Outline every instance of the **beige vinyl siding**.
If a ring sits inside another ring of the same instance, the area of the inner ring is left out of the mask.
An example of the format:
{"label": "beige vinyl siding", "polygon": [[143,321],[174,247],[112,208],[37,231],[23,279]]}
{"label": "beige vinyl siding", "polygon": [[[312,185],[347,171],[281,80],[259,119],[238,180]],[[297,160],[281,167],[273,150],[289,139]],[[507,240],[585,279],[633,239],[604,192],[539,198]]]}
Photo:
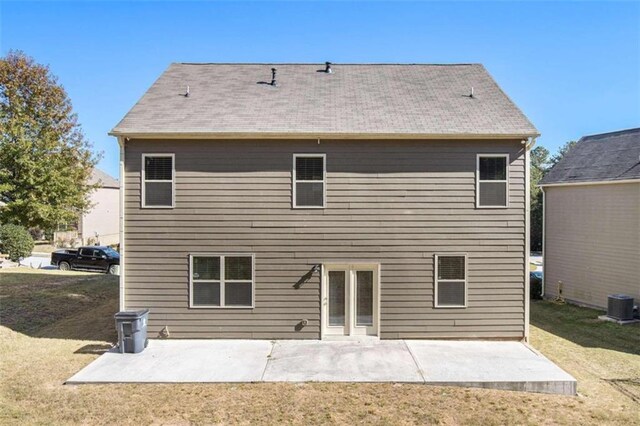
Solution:
{"label": "beige vinyl siding", "polygon": [[545,296],[556,297],[558,292],[558,281],[563,281],[563,296],[571,301],[607,309],[607,295],[620,293],[630,295],[640,302],[640,183],[617,183],[615,184],[562,186],[545,188],[545,257],[544,261],[545,283]]}
{"label": "beige vinyl siding", "polygon": [[[130,140],[126,142],[126,237],[126,308],[151,308],[150,329],[151,337],[166,325],[174,338],[320,338],[320,274],[316,273],[308,282],[299,281],[317,263],[381,263],[381,338],[521,338],[524,333],[524,151],[520,141],[320,141],[177,140],[173,141]],[[188,254],[197,253],[255,253],[255,309],[188,309]],[[174,209],[140,209],[140,157],[145,152],[175,153],[176,181],[176,204]],[[468,309],[434,309],[433,254],[468,252]],[[510,208],[475,209],[475,181],[476,153],[510,153]],[[326,153],[327,205],[324,209],[292,209],[292,165],[293,153]],[[297,332],[296,325],[305,318],[309,324]]]}

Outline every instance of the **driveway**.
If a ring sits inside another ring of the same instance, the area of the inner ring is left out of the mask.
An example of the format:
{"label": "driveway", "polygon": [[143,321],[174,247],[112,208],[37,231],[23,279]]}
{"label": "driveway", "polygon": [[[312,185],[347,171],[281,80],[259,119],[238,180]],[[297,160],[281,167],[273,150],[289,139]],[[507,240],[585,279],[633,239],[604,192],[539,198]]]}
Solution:
{"label": "driveway", "polygon": [[576,393],[576,380],[530,347],[519,342],[407,340],[320,341],[314,340],[150,340],[148,347],[140,354],[120,354],[115,349],[103,355],[68,380],[66,384],[97,383],[171,383],[260,382],[396,382],[477,387],[571,395]]}

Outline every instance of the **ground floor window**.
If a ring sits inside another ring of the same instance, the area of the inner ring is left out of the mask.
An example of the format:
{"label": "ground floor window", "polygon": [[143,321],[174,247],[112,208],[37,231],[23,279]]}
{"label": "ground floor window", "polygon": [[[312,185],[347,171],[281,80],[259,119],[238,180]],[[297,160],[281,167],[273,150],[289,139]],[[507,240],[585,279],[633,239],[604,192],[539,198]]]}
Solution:
{"label": "ground floor window", "polygon": [[200,308],[250,308],[254,306],[254,254],[228,254],[224,255],[212,254],[192,254],[190,258],[190,306]]}
{"label": "ground floor window", "polygon": [[434,263],[435,263],[434,273],[435,277],[435,307],[467,307],[467,254],[443,254],[441,255],[435,255]]}

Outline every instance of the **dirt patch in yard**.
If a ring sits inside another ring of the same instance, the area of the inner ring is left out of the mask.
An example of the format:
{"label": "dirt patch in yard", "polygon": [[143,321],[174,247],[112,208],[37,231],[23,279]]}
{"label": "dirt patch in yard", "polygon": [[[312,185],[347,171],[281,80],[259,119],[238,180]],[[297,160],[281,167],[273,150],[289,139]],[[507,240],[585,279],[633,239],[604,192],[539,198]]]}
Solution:
{"label": "dirt patch in yard", "polygon": [[[63,382],[93,360],[113,342],[113,314],[117,308],[117,278],[101,275],[68,275],[27,273],[23,276],[8,277],[0,271],[0,290],[11,297],[2,299],[3,325],[0,330],[0,424],[44,423],[55,424],[138,424],[142,423],[201,424],[399,424],[640,424],[640,406],[614,379],[628,380],[640,375],[640,357],[603,328],[591,338],[595,344],[584,346],[586,335],[593,335],[593,323],[576,321],[572,339],[567,339],[562,333],[554,334],[554,327],[565,313],[565,306],[548,306],[546,302],[532,303],[532,339],[534,346],[578,379],[580,396],[572,397],[477,389],[452,388],[402,384],[267,383],[253,384],[117,385],[90,385],[64,386]],[[16,316],[10,327],[3,323],[5,307]],[[31,314],[45,306],[50,324]],[[632,342],[638,329],[624,328]],[[83,295],[87,298],[68,298],[69,294]],[[75,304],[71,310],[62,301]],[[584,313],[585,320],[592,314]]]}

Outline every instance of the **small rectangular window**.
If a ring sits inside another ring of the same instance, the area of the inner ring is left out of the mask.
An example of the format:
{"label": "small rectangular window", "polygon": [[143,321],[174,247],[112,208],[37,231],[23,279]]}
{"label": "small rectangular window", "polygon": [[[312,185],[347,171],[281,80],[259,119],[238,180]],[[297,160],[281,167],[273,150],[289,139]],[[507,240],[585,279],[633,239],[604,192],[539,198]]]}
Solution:
{"label": "small rectangular window", "polygon": [[508,207],[508,166],[509,154],[478,154],[477,161],[476,207]]}
{"label": "small rectangular window", "polygon": [[466,297],[467,289],[467,255],[435,255],[435,307],[466,307],[467,303]]}
{"label": "small rectangular window", "polygon": [[324,208],[326,196],[326,183],[325,162],[326,158],[324,154],[294,154],[293,175],[293,208]]}
{"label": "small rectangular window", "polygon": [[217,308],[234,307],[249,308],[253,307],[253,295],[254,281],[253,277],[254,265],[254,255],[203,255],[190,255],[190,264],[191,274],[190,281],[191,307]]}
{"label": "small rectangular window", "polygon": [[174,207],[174,193],[175,189],[174,154],[143,154],[142,181],[142,207],[169,208]]}

